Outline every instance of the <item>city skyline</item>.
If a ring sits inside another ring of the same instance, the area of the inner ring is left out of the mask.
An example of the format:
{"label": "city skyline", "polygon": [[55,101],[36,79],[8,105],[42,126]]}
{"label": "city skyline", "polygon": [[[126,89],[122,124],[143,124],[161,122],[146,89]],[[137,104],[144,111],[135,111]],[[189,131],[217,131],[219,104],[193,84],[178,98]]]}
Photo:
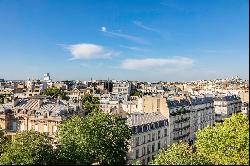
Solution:
{"label": "city skyline", "polygon": [[203,1],[193,0],[187,1],[183,0],[133,1],[63,1],[59,3],[51,1],[0,1],[0,8],[0,46],[0,77],[9,80],[24,80],[29,77],[42,78],[43,73],[49,72],[54,80],[88,80],[92,78],[98,80],[104,79],[133,80],[156,81],[182,81],[203,80],[232,77],[236,75],[244,79],[249,79],[248,67],[249,42],[248,1],[244,0],[216,0]]}

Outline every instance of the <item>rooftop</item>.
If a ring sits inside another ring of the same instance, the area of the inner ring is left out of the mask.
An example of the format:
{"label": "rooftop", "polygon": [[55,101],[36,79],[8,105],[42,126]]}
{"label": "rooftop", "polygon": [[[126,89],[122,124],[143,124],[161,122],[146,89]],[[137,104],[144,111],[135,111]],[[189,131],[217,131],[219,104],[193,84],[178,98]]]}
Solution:
{"label": "rooftop", "polygon": [[167,120],[166,116],[165,118],[161,113],[153,112],[155,113],[137,113],[131,114],[127,116],[127,123],[129,127],[137,126],[145,124],[147,124],[160,121],[165,120]]}

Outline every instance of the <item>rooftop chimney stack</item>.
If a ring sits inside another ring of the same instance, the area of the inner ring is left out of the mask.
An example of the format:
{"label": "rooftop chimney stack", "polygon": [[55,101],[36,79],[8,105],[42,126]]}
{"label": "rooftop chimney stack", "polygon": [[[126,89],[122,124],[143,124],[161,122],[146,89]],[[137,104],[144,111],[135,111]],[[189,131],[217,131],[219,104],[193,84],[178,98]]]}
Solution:
{"label": "rooftop chimney stack", "polygon": [[12,100],[12,106],[15,107],[18,103],[19,102],[18,97],[14,97]]}

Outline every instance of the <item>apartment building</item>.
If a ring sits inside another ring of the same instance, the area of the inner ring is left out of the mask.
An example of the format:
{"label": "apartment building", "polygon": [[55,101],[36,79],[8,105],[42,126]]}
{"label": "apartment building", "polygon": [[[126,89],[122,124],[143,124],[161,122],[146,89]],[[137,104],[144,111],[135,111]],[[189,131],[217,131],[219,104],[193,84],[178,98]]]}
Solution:
{"label": "apartment building", "polygon": [[127,124],[132,131],[132,136],[130,140],[129,141],[129,149],[127,155],[127,163],[132,165],[133,161],[139,160],[142,165],[148,164],[154,157],[159,151],[162,148],[167,146],[170,142],[169,143],[168,119],[158,112],[159,113],[132,114],[127,116]]}
{"label": "apartment building", "polygon": [[122,94],[126,95],[127,93],[129,96],[131,89],[131,83],[127,82],[122,82],[120,83],[114,83],[113,85],[112,94]]}
{"label": "apartment building", "polygon": [[241,108],[241,112],[249,117],[249,102],[243,102]]}
{"label": "apartment building", "polygon": [[42,82],[39,80],[29,80],[25,82],[25,85],[27,88],[25,92],[25,94],[27,97],[30,96],[35,96],[40,95],[42,91],[48,87],[47,82]]}
{"label": "apartment building", "polygon": [[89,87],[82,89],[75,87],[70,91],[66,91],[67,96],[70,98],[70,101],[78,101],[82,98],[81,97],[87,94],[93,94],[94,90],[94,89],[93,87]]}
{"label": "apartment building", "polygon": [[167,111],[169,112],[169,117],[168,115],[170,130],[170,144],[178,142],[181,140],[188,142],[190,141],[190,131],[191,133],[190,124],[190,120],[191,104],[188,99],[184,99],[174,100],[168,99],[166,102]]}
{"label": "apartment building", "polygon": [[190,121],[190,140],[192,144],[196,140],[196,136],[195,133],[199,130],[212,125],[215,123],[215,115],[213,98],[211,97],[198,96],[194,96],[189,98],[191,104]]}
{"label": "apartment building", "polygon": [[14,87],[12,86],[0,86],[0,95],[9,96],[13,95],[14,93]]}
{"label": "apartment building", "polygon": [[138,90],[142,92],[144,93],[161,94],[163,94],[165,92],[162,85],[160,84],[145,84],[145,85],[141,87],[143,88]]}
{"label": "apartment building", "polygon": [[221,95],[214,97],[214,101],[215,113],[215,121],[217,122],[221,122],[225,118],[231,117],[232,113],[236,113],[241,112],[241,107],[242,103],[240,97],[238,97],[235,95]]}
{"label": "apartment building", "polygon": [[143,99],[141,97],[133,96],[133,98],[132,96],[133,100],[121,103],[121,105],[124,111],[130,114],[133,113],[139,113],[137,112],[143,113]]}
{"label": "apartment building", "polygon": [[0,124],[1,128],[5,130],[6,134],[10,139],[14,139],[16,132],[33,129],[36,131],[41,132],[47,133],[48,135],[53,137],[57,129],[57,125],[67,118],[76,113],[80,108],[76,105],[71,105],[61,100],[56,100],[43,97],[35,97],[31,98],[21,99],[16,98],[10,103],[0,105]]}

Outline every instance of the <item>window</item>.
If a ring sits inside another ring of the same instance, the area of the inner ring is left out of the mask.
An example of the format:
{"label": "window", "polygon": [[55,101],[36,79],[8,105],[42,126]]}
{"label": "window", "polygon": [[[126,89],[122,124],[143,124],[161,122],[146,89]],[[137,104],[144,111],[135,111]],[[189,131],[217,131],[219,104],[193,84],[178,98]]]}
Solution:
{"label": "window", "polygon": [[143,147],[142,150],[142,155],[145,155],[146,153],[146,147]]}
{"label": "window", "polygon": [[137,148],[136,153],[136,159],[139,158],[139,150]]}
{"label": "window", "polygon": [[38,131],[38,125],[36,123],[35,127],[35,131]]}
{"label": "window", "polygon": [[139,137],[136,137],[135,142],[136,142],[136,146],[139,146]]}
{"label": "window", "polygon": [[145,143],[146,139],[146,135],[144,135],[143,138],[143,145]]}
{"label": "window", "polygon": [[164,129],[164,137],[167,137],[167,129]]}
{"label": "window", "polygon": [[156,151],[155,150],[155,143],[153,143],[152,146],[152,152]]}
{"label": "window", "polygon": [[152,141],[154,141],[155,137],[155,133],[152,133]]}
{"label": "window", "polygon": [[158,149],[160,149],[161,148],[160,141],[158,143]]}
{"label": "window", "polygon": [[151,150],[150,149],[150,145],[148,145],[147,148],[147,154],[150,154]]}
{"label": "window", "polygon": [[12,122],[12,130],[15,131],[16,131],[16,122]]}
{"label": "window", "polygon": [[160,129],[158,132],[158,139],[160,139],[161,135]]}
{"label": "window", "polygon": [[44,132],[48,132],[48,125],[46,124],[44,124]]}
{"label": "window", "polygon": [[157,109],[160,108],[160,99],[157,99]]}
{"label": "window", "polygon": [[148,134],[148,142],[152,141],[151,140],[151,134]]}

